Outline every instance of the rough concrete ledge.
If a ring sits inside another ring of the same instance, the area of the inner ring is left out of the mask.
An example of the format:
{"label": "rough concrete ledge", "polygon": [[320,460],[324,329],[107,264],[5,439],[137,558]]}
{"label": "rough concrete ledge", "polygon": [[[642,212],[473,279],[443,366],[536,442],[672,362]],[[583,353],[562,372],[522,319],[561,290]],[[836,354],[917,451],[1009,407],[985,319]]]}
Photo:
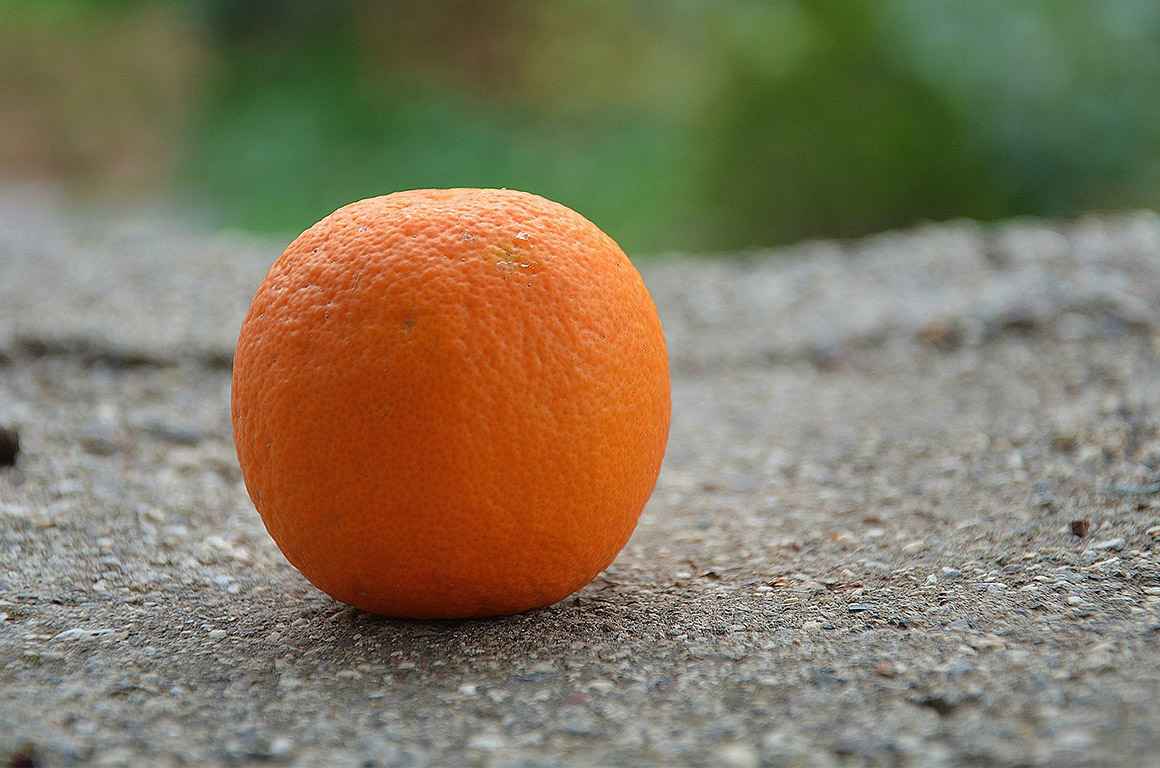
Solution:
{"label": "rough concrete ledge", "polygon": [[[1027,221],[985,226],[971,222],[954,222],[845,243],[821,242],[721,259],[644,260],[639,263],[662,313],[676,365],[692,369],[715,365],[760,365],[767,361],[831,355],[844,348],[918,337],[939,345],[976,344],[1007,331],[1043,330],[1064,340],[1155,327],[1160,315],[1160,214],[1139,212],[1089,217],[1066,223]],[[0,196],[0,353],[71,355],[114,362],[171,364],[183,358],[228,365],[240,323],[252,293],[283,244],[235,235],[197,233],[159,215],[115,222],[73,218],[53,204],[28,205],[14,192]]]}
{"label": "rough concrete ledge", "polygon": [[664,316],[674,359],[674,423],[664,471],[637,533],[613,566],[581,593],[540,612],[493,621],[434,623],[385,621],[336,604],[310,587],[275,550],[245,496],[233,454],[228,418],[229,356],[242,311],[279,244],[189,231],[153,215],[96,224],[31,194],[0,195],[0,425],[20,437],[15,466],[0,467],[0,765],[601,766],[1138,766],[1160,751],[1160,365],[1154,340],[1160,284],[1160,219],[1149,213],[1092,217],[1069,223],[949,224],[840,244],[814,244],[731,259],[644,262],[644,271]]}

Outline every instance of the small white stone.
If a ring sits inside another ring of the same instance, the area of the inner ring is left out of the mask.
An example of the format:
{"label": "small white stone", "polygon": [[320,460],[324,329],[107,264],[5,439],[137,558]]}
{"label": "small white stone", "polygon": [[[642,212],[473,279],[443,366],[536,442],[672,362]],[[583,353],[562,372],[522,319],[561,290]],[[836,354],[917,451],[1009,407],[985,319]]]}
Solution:
{"label": "small white stone", "polygon": [[967,642],[973,648],[977,650],[985,650],[1005,648],[1005,641],[1001,638],[993,634],[987,634],[985,635],[968,638]]}
{"label": "small white stone", "polygon": [[482,733],[474,735],[470,738],[467,744],[469,748],[489,751],[493,751],[502,748],[505,742],[500,734],[496,733]]}
{"label": "small white stone", "polygon": [[299,678],[286,674],[282,674],[278,680],[278,687],[283,690],[293,690],[303,686],[303,681]]}
{"label": "small white stone", "polygon": [[115,634],[117,630],[110,628],[95,629],[73,628],[61,632],[51,638],[51,641],[62,641],[87,642]]}
{"label": "small white stone", "polygon": [[760,764],[760,757],[756,749],[746,744],[735,743],[722,746],[716,750],[715,759],[712,763],[727,768],[758,768]]}

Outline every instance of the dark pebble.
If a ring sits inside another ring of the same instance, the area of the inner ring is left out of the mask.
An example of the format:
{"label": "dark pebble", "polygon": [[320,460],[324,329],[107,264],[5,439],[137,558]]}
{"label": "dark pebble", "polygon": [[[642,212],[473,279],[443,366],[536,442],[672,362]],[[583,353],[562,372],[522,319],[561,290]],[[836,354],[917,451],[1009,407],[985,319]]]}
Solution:
{"label": "dark pebble", "polygon": [[963,659],[957,659],[949,663],[946,669],[946,675],[953,677],[959,677],[970,673],[974,671],[974,667],[970,663]]}
{"label": "dark pebble", "polygon": [[148,434],[156,438],[172,444],[190,446],[198,444],[202,439],[202,433],[193,427],[167,423],[159,421],[152,421],[143,425],[143,430]]}
{"label": "dark pebble", "polygon": [[1070,522],[1070,527],[1071,533],[1077,537],[1083,538],[1087,536],[1089,532],[1091,523],[1086,519],[1079,519]]}
{"label": "dark pebble", "polygon": [[825,689],[834,688],[845,684],[846,680],[829,668],[814,668],[811,672],[811,680],[814,686]]}
{"label": "dark pebble", "polygon": [[79,436],[79,443],[84,450],[91,454],[101,456],[110,456],[119,449],[116,442],[116,432],[111,425],[100,423],[94,423],[83,429]]}
{"label": "dark pebble", "polygon": [[19,433],[13,428],[0,426],[0,467],[9,467],[15,465],[20,449]]}
{"label": "dark pebble", "polygon": [[818,344],[809,351],[810,362],[818,369],[824,371],[830,371],[841,367],[844,360],[844,351],[839,344]]}
{"label": "dark pebble", "polygon": [[942,320],[934,320],[924,325],[918,329],[916,336],[919,342],[926,345],[942,351],[951,351],[961,346],[964,340],[964,335],[961,328],[953,322]]}
{"label": "dark pebble", "polygon": [[10,768],[39,768],[42,764],[34,746],[27,744],[19,748],[9,756],[7,766]]}
{"label": "dark pebble", "polygon": [[958,697],[951,694],[931,693],[916,698],[912,701],[918,706],[928,708],[934,710],[939,716],[946,717],[950,715],[960,706],[961,702]]}

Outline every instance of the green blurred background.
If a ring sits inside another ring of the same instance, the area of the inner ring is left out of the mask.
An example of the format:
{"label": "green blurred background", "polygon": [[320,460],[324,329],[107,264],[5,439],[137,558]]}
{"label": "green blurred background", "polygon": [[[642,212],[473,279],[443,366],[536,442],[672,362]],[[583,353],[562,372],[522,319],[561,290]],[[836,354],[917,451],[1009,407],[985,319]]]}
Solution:
{"label": "green blurred background", "polygon": [[0,0],[0,180],[60,184],[79,200],[118,204],[162,201],[211,224],[290,236],[345,202],[398,189],[429,186],[506,186],[538,192],[586,213],[634,254],[733,250],[816,237],[847,237],[923,221],[960,217],[1059,216],[1095,209],[1160,206],[1160,2],[1153,0],[514,0],[419,2],[349,0]]}

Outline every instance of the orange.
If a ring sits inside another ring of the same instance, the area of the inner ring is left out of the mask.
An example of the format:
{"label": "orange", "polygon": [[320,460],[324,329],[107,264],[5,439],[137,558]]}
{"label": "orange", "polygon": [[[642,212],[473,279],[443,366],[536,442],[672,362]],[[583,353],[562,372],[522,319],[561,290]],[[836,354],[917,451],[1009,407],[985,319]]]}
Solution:
{"label": "orange", "polygon": [[232,411],[237,451],[248,492],[271,535],[291,563],[325,593],[367,611],[399,617],[446,618],[509,614],[548,605],[584,586],[612,561],[632,532],[660,471],[670,419],[669,371],[663,332],[654,304],[637,270],[613,240],[577,212],[538,196],[510,190],[450,189],[407,191],[353,203],[334,212],[299,236],[276,261],[258,290],[240,333],[233,371]]}

